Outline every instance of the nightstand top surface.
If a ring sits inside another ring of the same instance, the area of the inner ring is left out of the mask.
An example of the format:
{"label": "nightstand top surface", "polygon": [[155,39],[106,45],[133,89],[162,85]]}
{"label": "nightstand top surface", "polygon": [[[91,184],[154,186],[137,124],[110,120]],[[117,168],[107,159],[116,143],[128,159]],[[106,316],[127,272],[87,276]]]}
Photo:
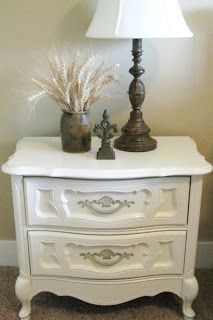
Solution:
{"label": "nightstand top surface", "polygon": [[61,177],[81,179],[128,179],[148,177],[158,177],[179,175],[201,175],[206,174],[212,171],[212,167],[197,150],[195,142],[190,137],[156,137],[158,144],[158,148],[153,151],[142,153],[132,153],[121,151],[115,149],[116,156],[116,160],[96,160],[96,153],[100,145],[100,140],[96,138],[92,138],[92,150],[86,153],[76,154],[62,152],[60,137],[27,137],[20,140],[17,144],[16,151],[1,168],[5,173],[13,175],[32,176],[40,176]]}

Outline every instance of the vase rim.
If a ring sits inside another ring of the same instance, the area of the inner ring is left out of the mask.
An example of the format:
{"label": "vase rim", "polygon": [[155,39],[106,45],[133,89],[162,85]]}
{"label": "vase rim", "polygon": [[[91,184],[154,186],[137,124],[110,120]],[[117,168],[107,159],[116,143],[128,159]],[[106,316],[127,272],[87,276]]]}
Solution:
{"label": "vase rim", "polygon": [[62,111],[63,113],[68,114],[84,114],[89,112],[89,110],[85,110],[87,111],[79,112],[74,112]]}
{"label": "vase rim", "polygon": [[61,112],[68,114],[84,114],[89,113],[89,110],[81,112],[75,112],[63,111]]}

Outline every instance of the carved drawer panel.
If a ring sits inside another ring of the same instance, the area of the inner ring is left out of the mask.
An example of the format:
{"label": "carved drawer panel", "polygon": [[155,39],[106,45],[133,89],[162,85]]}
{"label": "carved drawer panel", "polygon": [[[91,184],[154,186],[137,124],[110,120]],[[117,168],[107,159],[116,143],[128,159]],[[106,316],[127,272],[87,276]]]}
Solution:
{"label": "carved drawer panel", "polygon": [[165,225],[183,225],[187,223],[188,202],[190,178],[186,177],[171,177],[167,178],[158,178],[131,180],[109,181],[97,181],[77,180],[50,178],[25,178],[26,205],[28,221],[29,225],[65,226],[74,228],[113,229]]}
{"label": "carved drawer panel", "polygon": [[29,231],[29,240],[31,268],[32,275],[45,275],[66,276],[96,279],[114,279],[136,277],[150,275],[179,274],[183,273],[185,242],[186,234],[184,231],[162,232],[156,232],[132,235],[118,236],[92,236],[53,232]]}

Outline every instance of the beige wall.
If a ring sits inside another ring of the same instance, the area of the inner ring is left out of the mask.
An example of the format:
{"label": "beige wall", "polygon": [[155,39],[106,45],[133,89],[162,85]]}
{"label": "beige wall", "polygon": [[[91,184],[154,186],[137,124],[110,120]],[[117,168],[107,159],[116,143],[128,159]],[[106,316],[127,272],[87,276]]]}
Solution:
{"label": "beige wall", "polygon": [[[79,44],[84,52],[89,49],[100,52],[111,62],[120,63],[121,86],[113,90],[114,94],[112,98],[94,107],[92,114],[93,121],[99,120],[104,108],[107,106],[114,121],[120,126],[126,121],[129,111],[129,104],[126,92],[131,78],[127,71],[131,64],[130,55],[131,41],[120,41],[88,40],[83,37],[95,8],[96,0],[8,0],[0,2],[0,152],[0,164],[6,161],[8,157],[14,150],[17,139],[24,136],[49,135],[58,135],[60,111],[51,101],[44,100],[37,106],[34,117],[29,117],[29,109],[26,104],[23,92],[28,90],[27,77],[45,64],[36,62],[37,52],[43,52],[55,42],[68,41],[74,49]],[[195,35],[193,39],[154,40],[148,39],[144,41],[144,60],[143,65],[147,71],[144,77],[147,91],[147,96],[144,106],[145,117],[154,135],[188,135],[195,139],[199,150],[209,161],[213,162],[213,42],[213,0],[180,0],[187,21]],[[11,198],[10,182],[8,176],[0,173],[0,239],[15,239]],[[200,240],[213,240],[213,180],[212,175],[205,178],[201,217]]]}

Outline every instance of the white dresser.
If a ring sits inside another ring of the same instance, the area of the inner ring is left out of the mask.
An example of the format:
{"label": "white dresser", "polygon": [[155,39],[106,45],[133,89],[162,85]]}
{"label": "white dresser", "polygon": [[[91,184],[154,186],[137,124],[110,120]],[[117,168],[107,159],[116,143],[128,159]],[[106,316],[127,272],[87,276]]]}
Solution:
{"label": "white dresser", "polygon": [[203,175],[208,173],[213,169],[198,152],[195,143],[189,137],[158,137],[158,149],[145,153],[129,153],[116,150],[116,160],[96,161],[96,153],[100,143],[95,137],[92,142],[92,151],[84,154],[69,154],[62,152],[60,138],[24,138],[18,142],[16,152],[1,169],[12,176],[12,184],[20,274],[16,283],[16,293],[23,306],[19,315],[21,319],[30,319],[30,300],[41,291],[49,291],[59,295],[69,295],[97,305],[110,305],[122,303],[145,295],[152,296],[165,291],[174,293],[183,299],[183,312],[185,319],[193,319],[195,314],[191,306],[198,292],[198,285],[194,273]]}

